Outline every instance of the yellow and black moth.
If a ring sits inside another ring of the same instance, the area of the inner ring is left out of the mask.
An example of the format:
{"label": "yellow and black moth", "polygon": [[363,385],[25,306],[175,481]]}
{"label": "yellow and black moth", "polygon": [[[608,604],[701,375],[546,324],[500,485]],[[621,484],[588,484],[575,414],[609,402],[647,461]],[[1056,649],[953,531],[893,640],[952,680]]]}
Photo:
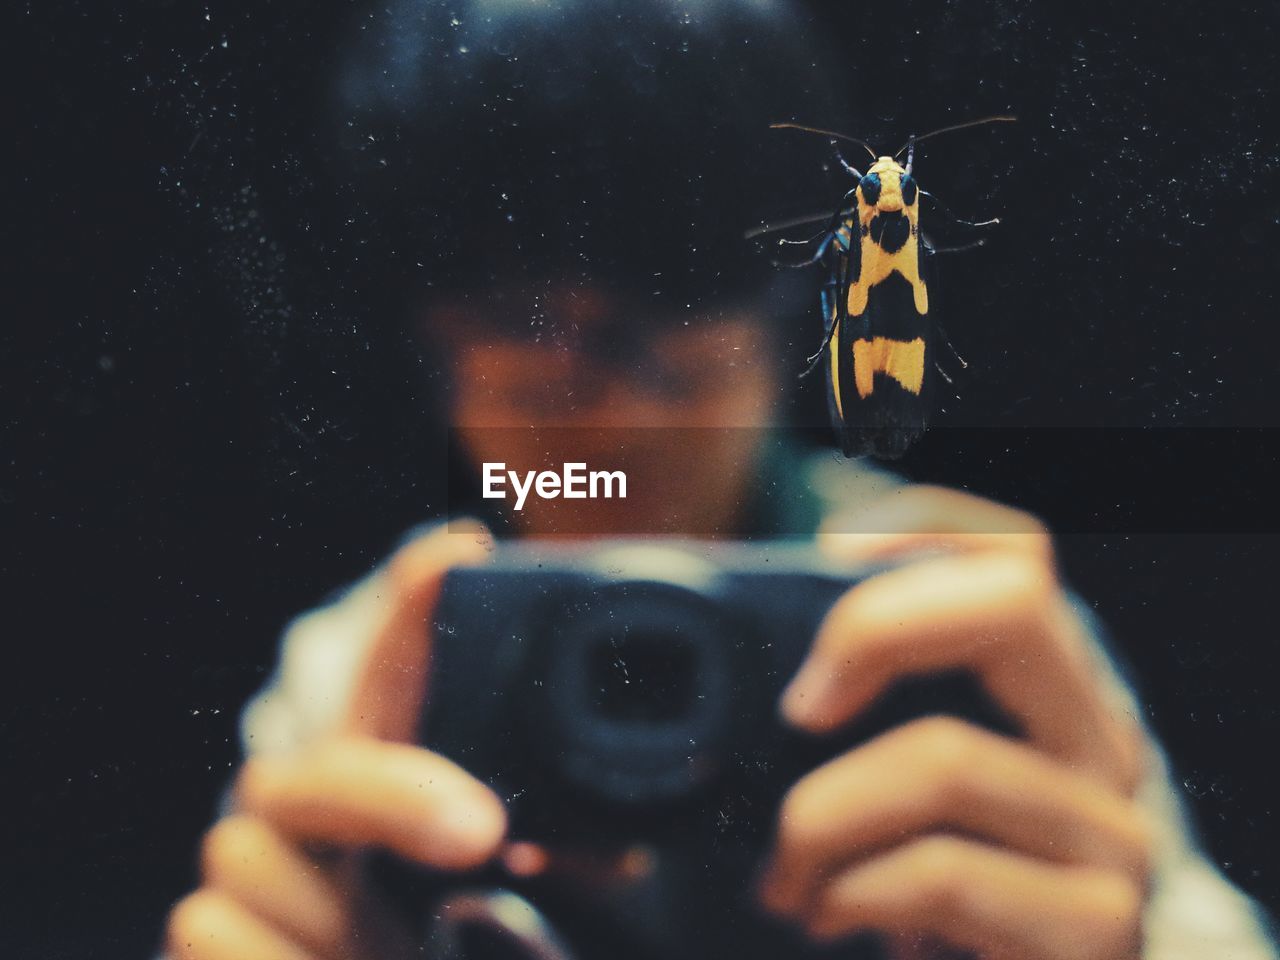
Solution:
{"label": "yellow and black moth", "polygon": [[[910,140],[893,156],[878,155],[872,147],[854,137],[790,123],[773,124],[774,128],[798,129],[860,144],[874,160],[864,175],[835,153],[843,169],[858,181],[842,199],[824,231],[809,241],[819,244],[813,256],[796,266],[825,264],[828,272],[820,297],[824,338],[805,375],[825,365],[828,402],[832,422],[845,456],[900,457],[926,428],[931,410],[936,353],[943,335],[930,312],[927,258],[935,251],[920,229],[920,198],[926,195],[913,176],[915,144],[930,136],[981,124],[1014,120],[1003,115],[955,125]],[[905,165],[897,160],[906,151]]]}

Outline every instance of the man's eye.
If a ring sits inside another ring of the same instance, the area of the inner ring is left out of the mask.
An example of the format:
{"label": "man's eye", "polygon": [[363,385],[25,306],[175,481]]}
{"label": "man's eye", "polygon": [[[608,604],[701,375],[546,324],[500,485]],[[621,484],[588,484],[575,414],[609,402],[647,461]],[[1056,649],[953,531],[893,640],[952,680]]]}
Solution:
{"label": "man's eye", "polygon": [[678,399],[691,396],[697,392],[706,374],[662,364],[655,367],[645,379],[645,384],[652,393],[658,396],[671,399]]}
{"label": "man's eye", "polygon": [[499,395],[504,403],[527,412],[543,412],[553,409],[562,402],[564,395],[563,391],[554,391],[546,380],[519,379],[506,379],[495,388],[495,393]]}

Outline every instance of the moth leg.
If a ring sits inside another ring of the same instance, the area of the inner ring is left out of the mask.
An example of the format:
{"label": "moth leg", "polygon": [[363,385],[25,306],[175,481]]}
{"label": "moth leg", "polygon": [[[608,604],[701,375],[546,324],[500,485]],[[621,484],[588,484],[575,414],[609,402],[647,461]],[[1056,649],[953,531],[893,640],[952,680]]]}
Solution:
{"label": "moth leg", "polygon": [[819,366],[835,334],[839,321],[836,311],[831,309],[831,290],[837,286],[837,282],[833,279],[824,285],[820,293],[820,301],[824,325],[826,332],[822,343],[817,352],[806,359],[807,367],[800,375],[801,379],[810,376]]}
{"label": "moth leg", "polygon": [[987,239],[983,238],[969,243],[949,246],[935,246],[931,244],[926,244],[926,252],[931,255],[961,252],[977,248],[985,245]]}
{"label": "moth leg", "polygon": [[937,197],[928,191],[921,189],[920,193],[935,203],[940,211],[954,223],[975,228],[996,225],[1001,222],[999,218],[991,218],[987,220],[975,222],[959,218]]}
{"label": "moth leg", "polygon": [[778,246],[791,245],[804,246],[812,243],[829,235],[830,231],[825,229],[810,237],[799,240],[795,240],[783,238],[778,241]]}
{"label": "moth leg", "polygon": [[[961,356],[947,335],[945,330],[939,322],[934,327],[950,352],[960,364],[962,369],[967,369],[969,365],[967,361]],[[949,376],[947,379],[950,384],[951,381]]]}
{"label": "moth leg", "polygon": [[849,199],[855,195],[857,187],[855,187],[844,195],[836,210],[832,215],[823,231],[806,241],[789,241],[793,243],[806,243],[811,242],[819,236],[824,237],[823,241],[812,257],[798,263],[791,264],[773,261],[773,266],[787,268],[804,268],[820,262],[836,235],[841,218],[846,215],[845,207]]}
{"label": "moth leg", "polygon": [[857,180],[862,180],[862,174],[844,158],[839,148],[833,141],[832,145],[837,161],[845,172]]}
{"label": "moth leg", "polygon": [[[797,263],[785,263],[774,260],[773,265],[777,267],[792,269],[799,269],[808,267],[816,264],[822,260],[835,236],[835,231],[825,231],[817,236],[824,236],[824,238],[814,254],[805,260]],[[812,238],[808,241],[794,241],[798,243],[805,243],[812,242]]]}

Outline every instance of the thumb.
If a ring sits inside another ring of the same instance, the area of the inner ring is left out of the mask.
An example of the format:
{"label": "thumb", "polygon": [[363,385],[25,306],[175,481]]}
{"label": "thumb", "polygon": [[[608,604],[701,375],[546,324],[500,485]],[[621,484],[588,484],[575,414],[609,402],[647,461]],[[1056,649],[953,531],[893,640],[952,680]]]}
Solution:
{"label": "thumb", "polygon": [[374,589],[379,608],[370,644],[358,666],[342,728],[347,733],[400,741],[413,738],[426,695],[431,654],[428,622],[440,594],[445,575],[451,567],[483,563],[493,544],[487,528],[475,521],[463,520],[437,526],[401,547],[375,576]]}

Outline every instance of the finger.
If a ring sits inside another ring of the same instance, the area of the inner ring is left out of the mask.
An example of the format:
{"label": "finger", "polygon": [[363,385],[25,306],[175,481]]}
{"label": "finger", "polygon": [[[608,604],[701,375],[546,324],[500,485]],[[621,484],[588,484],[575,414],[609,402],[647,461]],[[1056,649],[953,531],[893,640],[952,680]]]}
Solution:
{"label": "finger", "polygon": [[452,762],[420,748],[364,738],[347,738],[324,742],[295,756],[254,758],[246,764],[237,787],[237,798],[242,811],[262,818],[295,839],[340,845],[385,847],[415,861],[444,868],[462,869],[478,865],[492,857],[505,834],[506,820],[503,805],[491,791]]}
{"label": "finger", "polygon": [[316,960],[316,956],[290,940],[224,893],[202,889],[186,897],[171,911],[166,940],[167,957],[174,960]]}
{"label": "finger", "polygon": [[1127,792],[1137,782],[1141,752],[1136,722],[1105,698],[1105,686],[1089,656],[1083,628],[1065,601],[1050,570],[1026,557],[999,552],[969,556],[937,558],[884,573],[855,586],[837,602],[820,628],[808,658],[783,695],[782,712],[790,724],[816,733],[831,730],[850,720],[900,676],[956,669],[971,671],[1037,747],[1062,760],[1079,765]]}
{"label": "finger", "polygon": [[934,836],[912,842],[839,876],[826,888],[805,925],[815,939],[832,940],[868,929],[894,934],[926,934],[985,957],[1027,960],[1137,960],[1140,940],[1141,890],[1130,878],[1100,869],[1051,865],[969,841],[945,836]]}
{"label": "finger", "polygon": [[451,567],[479,563],[488,555],[489,535],[481,525],[467,521],[457,521],[437,528],[402,547],[377,576],[376,591],[381,607],[372,642],[358,671],[343,728],[345,732],[403,741],[415,736],[426,692],[430,652],[429,616],[439,596],[445,573]]}
{"label": "finger", "polygon": [[1064,864],[1096,867],[1125,874],[1139,884],[1146,884],[1150,841],[1148,826],[1134,803],[1027,746],[951,718],[932,717],[897,728],[816,770],[794,786],[783,801],[773,853],[762,891],[763,902],[778,913],[797,912],[827,878],[908,838],[942,832],[958,832],[1031,857]]}
{"label": "finger", "polygon": [[348,941],[353,922],[350,899],[336,880],[262,820],[241,815],[224,818],[206,834],[201,860],[205,886],[226,894],[274,928],[322,956],[340,958],[354,953]]}
{"label": "finger", "polygon": [[854,512],[835,515],[823,523],[818,536],[818,548],[834,560],[859,563],[882,562],[922,552],[974,552],[993,549],[1017,551],[1052,562],[1052,541],[1044,524],[1028,513],[959,491],[923,485],[912,485],[895,490]]}

